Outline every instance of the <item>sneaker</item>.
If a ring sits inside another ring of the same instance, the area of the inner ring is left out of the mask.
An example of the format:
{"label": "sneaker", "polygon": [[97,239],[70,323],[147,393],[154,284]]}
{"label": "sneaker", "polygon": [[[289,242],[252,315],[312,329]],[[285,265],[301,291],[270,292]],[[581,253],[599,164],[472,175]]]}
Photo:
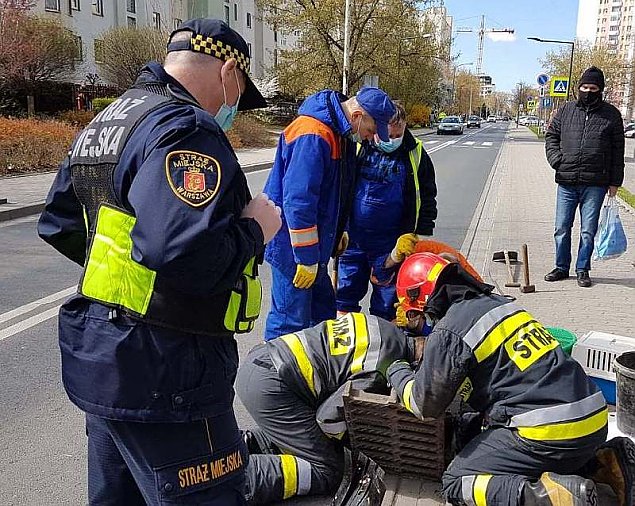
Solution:
{"label": "sneaker", "polygon": [[589,275],[588,271],[580,271],[576,273],[578,286],[583,287],[588,287],[592,286],[592,282]]}
{"label": "sneaker", "polygon": [[628,438],[624,437],[616,437],[606,442],[596,451],[595,460],[595,468],[590,477],[597,482],[607,484],[612,488],[618,499],[620,506],[635,506],[635,443]]}
{"label": "sneaker", "polygon": [[559,281],[565,279],[567,279],[569,276],[568,272],[563,271],[557,268],[556,268],[552,270],[552,271],[545,275],[544,280],[550,282]]}

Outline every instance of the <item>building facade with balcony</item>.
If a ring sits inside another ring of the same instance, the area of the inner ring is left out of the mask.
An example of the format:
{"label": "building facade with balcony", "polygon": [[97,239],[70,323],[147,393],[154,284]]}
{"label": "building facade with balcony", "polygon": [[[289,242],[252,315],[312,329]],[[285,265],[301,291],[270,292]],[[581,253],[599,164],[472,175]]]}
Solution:
{"label": "building facade with balcony", "polygon": [[[579,5],[576,35],[578,40],[590,42],[595,45],[607,47],[609,52],[618,56],[623,60],[625,65],[632,65],[635,54],[635,0],[580,0]],[[620,83],[612,89],[607,90],[607,100],[617,106],[625,119],[633,118],[635,114],[635,82],[632,71],[627,75],[624,83]]]}
{"label": "building facade with balcony", "polygon": [[78,59],[75,70],[67,79],[76,84],[93,84],[101,79],[99,65],[100,45],[104,31],[119,27],[151,27],[168,32],[172,30],[184,20],[201,17],[210,17],[224,20],[244,37],[250,48],[252,55],[251,73],[256,77],[261,77],[273,66],[276,49],[276,38],[272,29],[263,22],[255,0],[59,0],[37,0],[32,11],[37,14],[58,18],[64,26],[75,35],[78,48]]}

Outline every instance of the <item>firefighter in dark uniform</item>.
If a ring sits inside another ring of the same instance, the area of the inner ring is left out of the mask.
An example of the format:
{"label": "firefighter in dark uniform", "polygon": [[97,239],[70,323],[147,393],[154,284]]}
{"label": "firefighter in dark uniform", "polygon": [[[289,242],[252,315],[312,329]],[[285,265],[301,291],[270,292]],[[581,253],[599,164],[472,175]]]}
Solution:
{"label": "firefighter in dark uniform", "polygon": [[233,334],[250,330],[259,313],[260,295],[257,267],[267,242],[281,225],[279,211],[263,194],[251,199],[246,178],[224,133],[237,111],[265,106],[265,101],[249,78],[249,51],[244,39],[219,20],[199,19],[185,22],[170,37],[165,64],[148,63],[133,86],[97,116],[76,138],[53,183],[37,229],[41,237],[69,258],[85,267],[76,294],[62,306],[59,316],[59,333],[64,387],[71,401],[86,413],[88,441],[88,483],[90,504],[202,504],[223,506],[244,504],[243,492],[247,453],[233,414],[233,384],[239,359]]}
{"label": "firefighter in dark uniform", "polygon": [[396,359],[412,360],[415,343],[393,324],[379,318],[358,313],[350,313],[336,320],[329,320],[308,329],[276,338],[251,350],[239,369],[236,384],[237,394],[260,429],[247,435],[250,457],[247,473],[247,497],[250,504],[267,504],[298,495],[333,493],[341,480],[344,467],[344,447],[342,443],[346,433],[342,396],[346,383],[350,380],[355,389],[386,394],[386,368]]}
{"label": "firefighter in dark uniform", "polygon": [[405,260],[398,274],[397,295],[406,313],[411,330],[422,328],[425,322],[432,322],[433,330],[427,338],[422,362],[414,372],[408,363],[398,362],[389,366],[388,375],[404,406],[418,417],[439,417],[457,394],[475,410],[483,413],[487,428],[466,445],[449,466],[443,477],[444,494],[449,503],[461,505],[596,505],[597,500],[594,480],[611,483],[623,505],[632,505],[635,448],[630,440],[619,438],[602,446],[607,437],[607,408],[602,394],[576,361],[565,355],[558,343],[530,314],[507,298],[491,293],[491,286],[478,282],[461,267],[431,253],[415,253]]}

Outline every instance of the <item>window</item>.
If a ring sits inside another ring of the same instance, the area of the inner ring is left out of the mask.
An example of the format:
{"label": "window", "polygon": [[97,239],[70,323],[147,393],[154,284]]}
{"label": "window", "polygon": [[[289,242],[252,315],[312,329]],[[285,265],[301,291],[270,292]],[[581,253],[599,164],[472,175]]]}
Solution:
{"label": "window", "polygon": [[137,23],[136,18],[128,16],[127,19],[127,24],[128,28],[135,28],[137,27]]}
{"label": "window", "polygon": [[252,46],[252,44],[251,43],[247,43],[249,55],[251,57],[253,57]]}
{"label": "window", "polygon": [[98,63],[103,62],[104,57],[104,53],[103,40],[98,39],[94,39],[93,48],[94,52],[95,62]]}
{"label": "window", "polygon": [[276,31],[275,30],[273,34],[274,40],[274,42],[277,42],[278,40],[278,32]]}
{"label": "window", "polygon": [[60,0],[45,0],[45,10],[48,11],[60,12]]}
{"label": "window", "polygon": [[619,25],[612,25],[614,26],[610,26],[609,30],[612,31],[617,31],[619,29]]}
{"label": "window", "polygon": [[153,12],[152,15],[152,23],[154,28],[158,30],[162,29],[161,28],[161,17],[159,12]]}
{"label": "window", "polygon": [[235,2],[233,5],[234,9],[234,21],[238,21],[238,6]]}
{"label": "window", "polygon": [[136,13],[136,0],[127,0],[127,12],[134,13]]}
{"label": "window", "polygon": [[230,6],[227,4],[225,4],[224,7],[224,19],[227,24],[230,24]]}
{"label": "window", "polygon": [[82,61],[83,59],[83,54],[82,39],[79,35],[72,34],[74,41],[74,46],[75,51],[73,56],[76,61]]}
{"label": "window", "polygon": [[294,34],[295,37],[299,37],[300,35],[300,30],[294,30],[293,34]]}
{"label": "window", "polygon": [[173,29],[175,30],[181,25],[182,21],[182,20],[178,18],[174,18],[173,21]]}
{"label": "window", "polygon": [[92,3],[92,12],[94,15],[103,16],[103,0],[93,0]]}
{"label": "window", "polygon": [[247,28],[252,28],[252,18],[251,13],[248,12],[246,16]]}
{"label": "window", "polygon": [[70,5],[71,9],[80,11],[80,0],[71,0]]}
{"label": "window", "polygon": [[620,7],[619,6],[615,6],[613,7],[612,8],[612,12],[618,12],[620,11]]}

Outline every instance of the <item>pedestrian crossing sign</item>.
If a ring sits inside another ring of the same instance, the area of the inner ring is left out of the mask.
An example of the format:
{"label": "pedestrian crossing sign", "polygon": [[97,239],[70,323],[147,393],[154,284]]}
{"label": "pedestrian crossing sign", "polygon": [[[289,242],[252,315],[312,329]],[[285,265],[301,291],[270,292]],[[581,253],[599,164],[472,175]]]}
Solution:
{"label": "pedestrian crossing sign", "polygon": [[536,107],[536,101],[534,100],[528,100],[527,103],[527,109],[532,110],[534,110]]}
{"label": "pedestrian crossing sign", "polygon": [[567,97],[568,93],[569,81],[568,77],[560,76],[554,76],[551,81],[550,92],[550,96],[555,97]]}

